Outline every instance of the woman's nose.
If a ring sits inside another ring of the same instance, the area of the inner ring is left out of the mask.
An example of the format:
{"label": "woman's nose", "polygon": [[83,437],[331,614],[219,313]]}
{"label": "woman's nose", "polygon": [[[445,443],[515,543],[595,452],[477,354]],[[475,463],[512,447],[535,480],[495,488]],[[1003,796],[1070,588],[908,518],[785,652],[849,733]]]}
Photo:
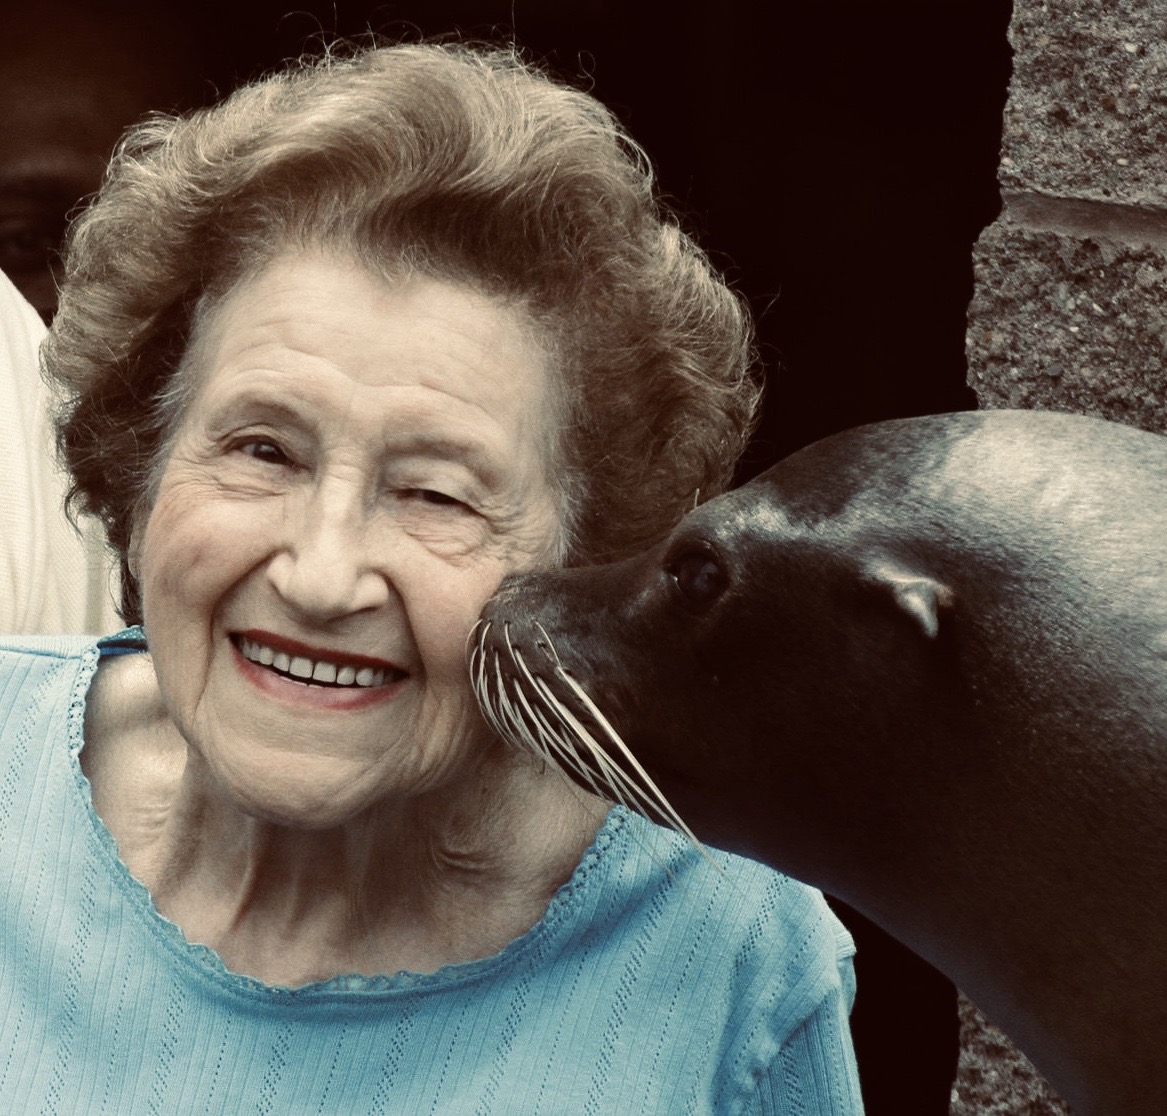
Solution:
{"label": "woman's nose", "polygon": [[392,592],[383,569],[373,560],[369,524],[356,498],[324,487],[300,507],[287,511],[284,541],[268,564],[268,579],[286,604],[313,619],[330,619],[381,606],[387,602]]}

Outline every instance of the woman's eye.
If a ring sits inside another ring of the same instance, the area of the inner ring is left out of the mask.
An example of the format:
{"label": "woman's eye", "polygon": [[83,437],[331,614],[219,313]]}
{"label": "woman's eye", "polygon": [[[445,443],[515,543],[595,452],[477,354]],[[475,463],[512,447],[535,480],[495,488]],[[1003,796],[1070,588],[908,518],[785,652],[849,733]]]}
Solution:
{"label": "woman's eye", "polygon": [[428,504],[441,507],[459,508],[465,506],[462,501],[446,493],[437,490],[420,488],[402,490],[401,496],[410,500],[416,500]]}
{"label": "woman's eye", "polygon": [[279,446],[272,442],[259,439],[243,443],[238,447],[242,452],[258,460],[268,464],[283,465],[290,463],[290,459]]}

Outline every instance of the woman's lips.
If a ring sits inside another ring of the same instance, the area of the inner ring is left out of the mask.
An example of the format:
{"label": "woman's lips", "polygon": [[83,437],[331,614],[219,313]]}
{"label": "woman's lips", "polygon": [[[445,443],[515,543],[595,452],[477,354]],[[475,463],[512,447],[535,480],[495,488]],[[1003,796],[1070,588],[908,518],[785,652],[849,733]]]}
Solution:
{"label": "woman's lips", "polygon": [[311,646],[267,632],[253,631],[232,633],[231,642],[249,677],[258,682],[292,683],[301,691],[306,689],[321,697],[328,693],[338,698],[351,699],[381,700],[396,691],[396,684],[410,677],[406,670],[387,660]]}

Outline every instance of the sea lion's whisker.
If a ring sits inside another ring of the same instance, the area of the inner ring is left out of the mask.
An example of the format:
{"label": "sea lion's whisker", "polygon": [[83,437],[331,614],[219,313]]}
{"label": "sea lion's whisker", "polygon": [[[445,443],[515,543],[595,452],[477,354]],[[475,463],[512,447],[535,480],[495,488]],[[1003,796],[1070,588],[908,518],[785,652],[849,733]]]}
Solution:
{"label": "sea lion's whisker", "polygon": [[485,699],[484,706],[484,711],[491,719],[492,724],[497,726],[505,721],[505,713],[502,703],[504,692],[502,685],[501,665],[496,653],[494,660],[495,676],[499,686],[495,689],[491,688],[487,675],[487,658],[484,650],[480,660],[480,673],[478,685],[479,691]]}
{"label": "sea lion's whisker", "polygon": [[493,696],[487,678],[487,656],[485,642],[490,626],[488,622],[483,628],[478,642],[470,653],[472,684],[481,704],[493,711]]}
{"label": "sea lion's whisker", "polygon": [[555,748],[561,767],[575,775],[585,787],[598,797],[606,799],[614,799],[626,805],[625,796],[621,791],[606,780],[602,782],[598,780],[595,770],[583,761],[578,748],[555,737],[556,743]]}
{"label": "sea lion's whisker", "polygon": [[[585,763],[570,740],[565,740],[528,701],[522,687],[518,685],[516,693],[524,708],[540,728],[548,747],[548,753],[553,752],[568,766],[587,783],[592,792],[606,798],[605,790],[597,782],[594,771]],[[512,653],[517,667],[535,690],[547,703],[548,695],[540,685],[540,680],[530,670],[520,652],[516,651]],[[552,694],[550,706],[555,707],[557,703]],[[624,802],[622,794],[619,799]]]}
{"label": "sea lion's whisker", "polygon": [[555,739],[548,737],[538,722],[531,717],[531,712],[526,698],[521,689],[516,689],[515,696],[522,708],[517,708],[512,703],[508,707],[515,733],[523,744],[543,761],[560,767],[558,756],[560,749]]}
{"label": "sea lion's whisker", "polygon": [[[626,772],[616,765],[585,725],[559,698],[547,683],[546,679],[532,676],[531,680],[544,703],[545,707],[558,717],[560,726],[568,735],[568,740],[558,736],[563,741],[565,746],[578,752],[581,748],[600,770],[600,773],[607,782],[621,784],[635,791],[636,785]],[[620,790],[617,785],[613,790]]]}
{"label": "sea lion's whisker", "polygon": [[[502,734],[537,754],[543,761],[575,773],[591,792],[605,798],[610,794],[597,782],[595,772],[583,760],[577,747],[554,728],[531,703],[520,678],[515,678],[513,696],[507,691],[505,715],[509,731]],[[517,661],[526,677],[527,682],[533,686],[536,681],[520,657]]]}
{"label": "sea lion's whisker", "polygon": [[588,780],[594,783],[594,772],[584,764],[581,757],[579,757],[577,748],[570,739],[566,739],[548,720],[537,708],[532,707],[532,712],[555,749],[573,760],[576,768],[587,774]]}
{"label": "sea lion's whisker", "polygon": [[549,747],[551,737],[545,725],[530,706],[521,690],[516,691],[523,707],[535,722],[534,729],[520,714],[513,704],[507,690],[498,652],[494,652],[494,676],[496,685],[491,687],[488,677],[485,638],[489,631],[488,623],[478,644],[471,652],[471,666],[472,680],[484,717],[495,732],[502,737],[514,741],[532,750],[543,762],[560,765],[558,755],[560,747]]}
{"label": "sea lion's whisker", "polygon": [[[591,787],[602,797],[610,798],[634,810],[638,802],[644,807],[651,808],[650,800],[628,775],[609,757],[590,732],[569,711],[541,678],[531,677],[546,707],[557,716],[563,729],[570,735],[568,740],[556,734],[565,755],[570,756],[572,769],[583,774]],[[591,761],[592,767],[584,762],[584,755]],[[597,774],[602,784],[596,782]]]}
{"label": "sea lion's whisker", "polygon": [[583,689],[566,670],[558,668],[557,676],[567,685],[589,714],[604,731],[608,739],[633,770],[645,789],[653,796],[666,817],[688,838],[696,845],[701,846],[695,836],[622,739]]}
{"label": "sea lion's whisker", "polygon": [[[550,635],[541,623],[533,621],[555,663],[555,672],[568,683],[619,752],[628,759],[640,782],[615,763],[595,738],[573,717],[565,717],[566,707],[546,684],[537,685],[545,703],[559,715],[561,723],[578,738],[581,745],[585,747],[606,783],[607,789],[623,805],[630,807],[637,803],[650,812],[657,808],[695,844],[697,840],[676,810],[637,761],[617,732],[566,670]],[[511,646],[508,628],[508,648],[532,683],[538,684],[542,681],[532,675],[521,655]],[[595,787],[592,771],[588,769],[588,783]],[[580,769],[580,762],[575,762],[575,768]]]}
{"label": "sea lion's whisker", "polygon": [[525,688],[522,683],[524,678],[533,686],[535,682],[535,678],[523,657],[521,651],[512,648],[509,649],[512,662],[523,677],[514,679],[515,685],[515,696],[522,706],[524,711],[533,719],[537,719],[534,708],[530,704]]}
{"label": "sea lion's whisker", "polygon": [[507,650],[513,660],[516,660],[517,653],[512,643],[510,633],[510,624],[504,621],[503,628],[503,635]]}
{"label": "sea lion's whisker", "polygon": [[515,734],[530,751],[543,758],[547,758],[547,754],[541,742],[531,730],[528,724],[521,715],[508,701],[508,711],[509,721]]}
{"label": "sea lion's whisker", "polygon": [[478,688],[480,693],[490,695],[486,680],[486,666],[487,662],[486,641],[492,625],[488,622],[482,626],[479,640],[472,653],[473,659],[478,665]]}
{"label": "sea lion's whisker", "polygon": [[557,668],[561,668],[562,664],[558,653],[550,636],[542,624],[534,620],[533,625],[542,635],[553,658]]}
{"label": "sea lion's whisker", "polygon": [[598,781],[595,770],[586,763],[580,753],[580,748],[556,733],[543,719],[539,717],[539,723],[544,733],[551,761],[563,770],[575,775],[582,784],[595,795],[604,798],[616,797],[619,801],[624,802],[624,796],[609,785]]}
{"label": "sea lion's whisker", "polygon": [[[529,725],[533,723],[535,733],[539,738],[541,754],[556,763],[556,756],[572,756],[571,749],[557,736],[552,728],[531,704],[522,685],[516,685],[515,696],[527,718]],[[519,653],[515,652],[515,662],[520,670],[533,685],[534,678]]]}
{"label": "sea lion's whisker", "polygon": [[[590,755],[614,790],[622,789],[629,794],[633,802],[639,802],[650,812],[657,811],[673,826],[698,848],[702,845],[674,808],[613,729],[578,685],[560,669],[557,673],[566,680],[591,714],[610,737],[613,744],[628,762],[635,775],[635,779],[622,769],[571,711],[556,698],[542,679],[537,679],[541,693],[563,719],[568,727],[588,749]],[[629,805],[622,797],[622,804]]]}
{"label": "sea lion's whisker", "polygon": [[[516,687],[516,697],[521,704],[526,715],[534,725],[540,738],[547,747],[570,754],[570,743],[566,741],[558,734],[553,726],[530,701],[523,687]],[[528,675],[529,680],[533,683],[533,679]]]}
{"label": "sea lion's whisker", "polygon": [[483,628],[479,642],[471,652],[471,669],[474,689],[478,698],[479,702],[493,727],[497,728],[494,716],[494,701],[486,676],[487,658],[485,644],[485,639],[490,627],[488,622]]}
{"label": "sea lion's whisker", "polygon": [[494,696],[495,700],[498,704],[497,712],[501,723],[500,732],[504,737],[518,735],[524,744],[529,744],[507,693],[499,656],[495,653],[495,675],[497,686]]}
{"label": "sea lion's whisker", "polygon": [[[473,686],[486,719],[494,731],[543,760],[571,773],[595,794],[648,814],[657,813],[700,849],[700,842],[629,750],[617,732],[563,666],[546,628],[536,623],[559,678],[568,686],[613,749],[628,765],[627,771],[551,689],[546,680],[533,672],[512,640],[509,623],[502,624],[506,652],[515,669],[512,694],[508,689],[499,648],[494,650],[493,671],[488,662],[487,640],[491,630],[491,623],[481,620],[470,630],[474,643],[469,653]],[[534,694],[539,696],[542,712],[533,704]],[[549,713],[559,726],[547,718]]]}
{"label": "sea lion's whisker", "polygon": [[477,647],[481,647],[484,641],[485,636],[484,632],[490,628],[490,622],[483,619],[479,618],[468,632],[465,643],[465,647],[468,654],[473,654],[471,647],[472,642]]}

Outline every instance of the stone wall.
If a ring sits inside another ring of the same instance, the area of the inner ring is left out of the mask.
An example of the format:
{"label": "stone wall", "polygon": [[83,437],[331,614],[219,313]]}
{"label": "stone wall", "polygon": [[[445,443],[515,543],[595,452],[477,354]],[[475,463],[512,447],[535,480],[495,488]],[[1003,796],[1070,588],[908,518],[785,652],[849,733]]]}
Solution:
{"label": "stone wall", "polygon": [[967,338],[969,380],[983,407],[1020,407],[1083,412],[1167,432],[1167,3],[1155,0],[1015,0],[1010,39],[1014,52],[1014,72],[1005,114],[1001,164],[1002,216],[981,236],[974,253],[976,291],[970,308]]}

